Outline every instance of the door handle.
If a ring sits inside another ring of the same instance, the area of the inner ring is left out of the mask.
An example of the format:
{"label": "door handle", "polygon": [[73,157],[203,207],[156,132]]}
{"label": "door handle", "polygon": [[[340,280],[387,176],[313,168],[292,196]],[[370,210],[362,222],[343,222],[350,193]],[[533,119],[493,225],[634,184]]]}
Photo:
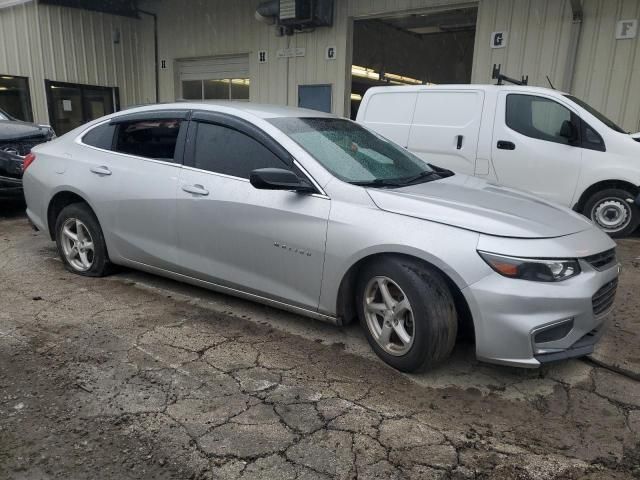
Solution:
{"label": "door handle", "polygon": [[515,150],[516,148],[515,144],[511,141],[507,141],[499,140],[497,143],[497,147],[498,149],[509,150]]}
{"label": "door handle", "polygon": [[458,135],[457,138],[457,143],[456,147],[458,151],[459,150],[462,148],[463,142],[463,135]]}
{"label": "door handle", "polygon": [[208,196],[210,192],[201,185],[196,184],[194,185],[188,185],[182,186],[182,190],[185,192],[195,195],[204,196]]}
{"label": "door handle", "polygon": [[112,174],[111,170],[108,167],[104,166],[100,166],[96,167],[93,167],[89,170],[93,173],[102,176],[108,176]]}

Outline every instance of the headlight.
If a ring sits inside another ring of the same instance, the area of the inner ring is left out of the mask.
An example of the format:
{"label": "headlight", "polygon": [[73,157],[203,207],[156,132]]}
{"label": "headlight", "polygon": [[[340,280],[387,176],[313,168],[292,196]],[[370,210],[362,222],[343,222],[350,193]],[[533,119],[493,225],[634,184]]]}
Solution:
{"label": "headlight", "polygon": [[577,275],[581,272],[580,266],[577,260],[573,259],[531,259],[505,256],[486,252],[478,251],[480,255],[491,268],[500,274],[506,277],[518,279],[542,282],[555,282],[565,280]]}

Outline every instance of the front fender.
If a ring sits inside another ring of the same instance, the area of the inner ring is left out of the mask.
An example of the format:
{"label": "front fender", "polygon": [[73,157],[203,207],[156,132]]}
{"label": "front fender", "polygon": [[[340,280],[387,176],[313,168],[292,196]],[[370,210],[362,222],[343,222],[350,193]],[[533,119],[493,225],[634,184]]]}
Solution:
{"label": "front fender", "polygon": [[480,237],[478,233],[458,228],[374,209],[341,203],[337,209],[335,204],[328,224],[325,264],[319,306],[319,311],[335,316],[339,290],[342,281],[353,266],[366,258],[381,254],[398,254],[410,256],[432,264],[443,272],[461,289],[491,273],[491,270],[475,251]]}

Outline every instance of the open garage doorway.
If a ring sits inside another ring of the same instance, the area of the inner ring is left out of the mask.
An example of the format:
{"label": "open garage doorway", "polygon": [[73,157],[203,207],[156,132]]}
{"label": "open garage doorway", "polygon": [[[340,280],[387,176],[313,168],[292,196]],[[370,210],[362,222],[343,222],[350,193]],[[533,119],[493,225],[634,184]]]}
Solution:
{"label": "open garage doorway", "polygon": [[384,85],[393,85],[440,84],[444,83],[467,84],[471,79],[478,7],[469,7],[399,16],[388,16],[371,19],[354,20],[353,39],[351,102],[351,118],[355,120],[362,96],[369,87]]}

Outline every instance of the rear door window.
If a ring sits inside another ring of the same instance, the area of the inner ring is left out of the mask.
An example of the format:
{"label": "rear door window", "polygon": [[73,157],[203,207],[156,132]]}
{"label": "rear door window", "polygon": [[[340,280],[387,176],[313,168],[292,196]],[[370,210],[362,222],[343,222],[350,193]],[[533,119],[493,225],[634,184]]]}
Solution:
{"label": "rear door window", "polygon": [[196,122],[197,127],[194,156],[194,167],[200,169],[246,179],[250,176],[252,170],[262,168],[287,168],[287,166],[279,157],[257,140],[235,129],[212,123]]}
{"label": "rear door window", "polygon": [[151,119],[137,120],[118,123],[117,128],[117,136],[114,149],[117,152],[140,157],[171,162],[176,161],[176,147],[183,119],[171,118]]}

